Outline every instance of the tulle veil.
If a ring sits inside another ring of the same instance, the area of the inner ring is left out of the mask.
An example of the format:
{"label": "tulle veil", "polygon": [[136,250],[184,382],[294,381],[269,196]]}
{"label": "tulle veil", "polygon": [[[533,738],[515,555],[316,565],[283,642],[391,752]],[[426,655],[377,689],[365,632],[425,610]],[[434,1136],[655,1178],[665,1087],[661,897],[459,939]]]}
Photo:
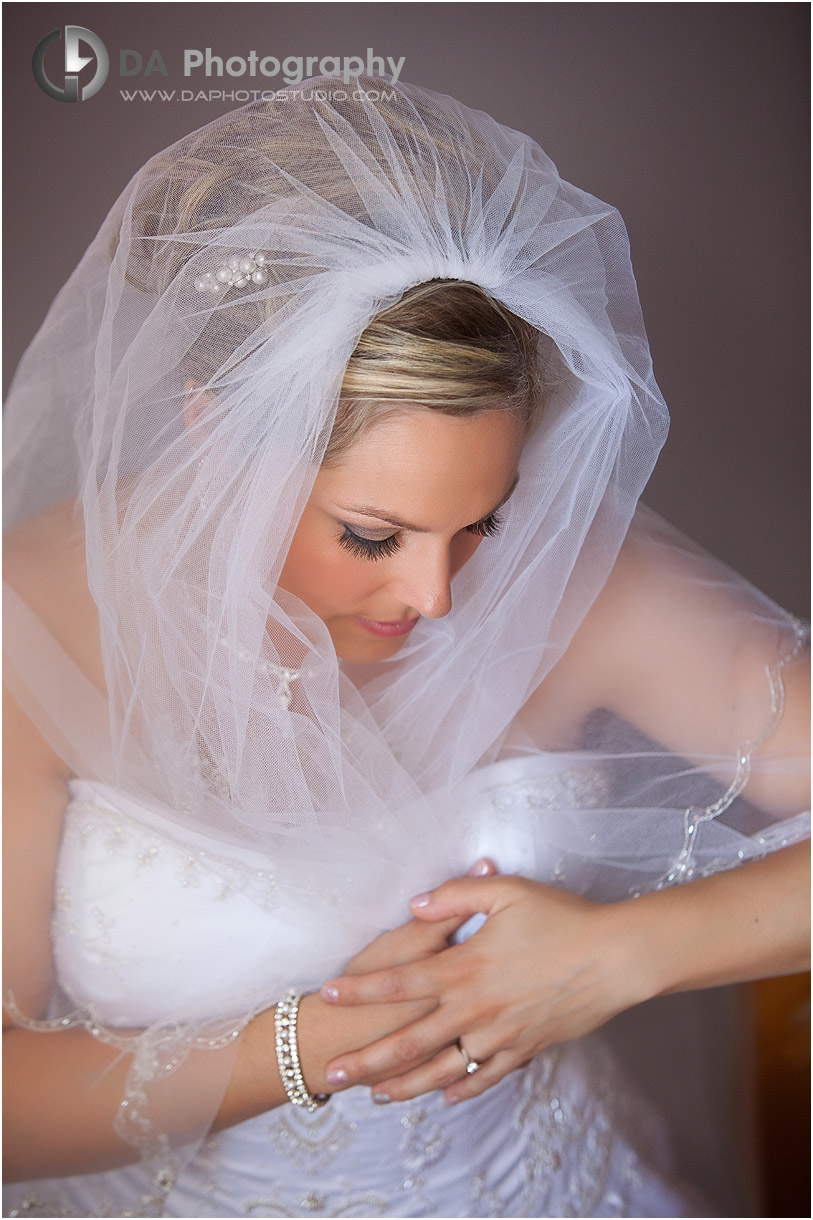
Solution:
{"label": "tulle veil", "polygon": [[[743,804],[752,770],[798,766],[771,753],[771,734],[782,714],[783,668],[799,653],[804,633],[790,617],[638,505],[667,430],[667,411],[654,378],[623,222],[614,208],[565,182],[535,141],[452,99],[420,88],[360,78],[355,89],[328,78],[225,114],[147,162],[121,195],[21,362],[6,407],[6,526],[16,529],[67,502],[81,521],[89,587],[99,612],[105,690],[59,645],[19,587],[6,591],[6,678],[14,696],[75,776],[125,792],[179,836],[204,835],[217,855],[244,861],[239,885],[314,937],[311,955],[280,954],[243,992],[225,994],[221,1011],[203,1010],[195,994],[181,994],[147,1022],[128,998],[77,993],[77,982],[58,977],[50,1007],[16,1017],[40,1029],[78,1023],[136,1053],[118,1127],[153,1163],[155,1209],[218,1102],[228,1063],[201,1083],[207,1051],[233,1044],[246,1020],[295,985],[314,988],[383,928],[402,922],[408,896],[468,867],[460,846],[461,791],[480,768],[558,748],[532,710],[610,574],[626,537],[678,587],[690,583],[728,630],[716,633],[716,665],[747,698],[748,713],[720,731],[728,745],[712,752],[689,732],[677,751],[602,708],[589,719],[580,749],[605,776],[600,799],[543,813],[560,873],[538,877],[610,901],[757,857],[807,833],[805,818]],[[431,279],[472,281],[537,329],[545,405],[525,448],[499,546],[481,548],[455,579],[453,612],[445,619],[420,623],[396,657],[373,667],[340,666],[325,625],[303,604],[278,589],[277,578],[334,421],[343,371],[367,323],[411,287]],[[197,427],[184,426],[185,386],[191,377],[216,403]],[[190,1090],[205,1095],[189,1128]]]}

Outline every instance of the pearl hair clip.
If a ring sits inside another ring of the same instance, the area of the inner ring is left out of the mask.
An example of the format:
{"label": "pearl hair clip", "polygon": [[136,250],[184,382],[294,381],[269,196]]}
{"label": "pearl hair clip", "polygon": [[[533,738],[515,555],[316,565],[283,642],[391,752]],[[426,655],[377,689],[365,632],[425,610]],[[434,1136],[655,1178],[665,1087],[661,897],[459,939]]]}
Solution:
{"label": "pearl hair clip", "polygon": [[230,257],[214,272],[207,272],[195,280],[195,287],[198,292],[218,293],[227,288],[243,288],[252,284],[260,286],[266,284],[269,277],[265,267],[268,257],[265,253],[258,251],[250,254],[234,255]]}

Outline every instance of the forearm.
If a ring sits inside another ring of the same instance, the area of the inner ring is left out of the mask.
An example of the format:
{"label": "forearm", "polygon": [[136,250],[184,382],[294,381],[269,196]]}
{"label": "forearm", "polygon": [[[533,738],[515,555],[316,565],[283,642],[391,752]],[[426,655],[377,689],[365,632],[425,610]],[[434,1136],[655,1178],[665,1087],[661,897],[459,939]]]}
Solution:
{"label": "forearm", "polygon": [[[371,1010],[340,1011],[326,1004],[317,993],[304,996],[300,1005],[297,1035],[298,1053],[306,1086],[311,1093],[332,1093],[335,1087],[325,1079],[325,1069],[332,1058],[342,1050],[363,1046],[383,1028],[388,1029],[426,1010],[424,1005],[403,1005],[399,1014],[393,1006]],[[251,1021],[242,1035],[238,1056],[213,1127],[218,1131],[288,1101],[281,1082],[276,1063],[274,1017],[273,1010],[267,1010]]]}
{"label": "forearm", "polygon": [[[125,1093],[132,1056],[92,1037],[81,1028],[47,1033],[12,1027],[4,1032],[4,1173],[8,1181],[96,1172],[136,1162],[140,1151],[117,1134],[113,1124]],[[161,1084],[160,1130],[180,1145],[210,1127],[218,1131],[289,1102],[277,1068],[273,1007],[254,1016],[235,1043],[224,1048],[192,1050],[189,1059]],[[318,994],[304,996],[300,1006],[298,1034],[299,1055],[306,1086],[311,1092],[329,1093],[334,1090],[324,1077],[325,1066],[338,1054],[361,1047],[433,1007],[425,1004],[379,1005],[344,1012],[324,1003]]]}
{"label": "forearm", "polygon": [[[137,1161],[140,1150],[118,1136],[113,1125],[124,1095],[133,1055],[105,1044],[79,1028],[50,1033],[14,1028],[4,1031],[4,1170],[7,1181],[95,1172]],[[162,1086],[162,1126],[174,1142],[182,1143],[184,1134],[206,1126],[222,1097],[216,1120],[219,1126],[228,1126],[287,1101],[275,1064],[273,1011],[258,1015],[243,1034],[238,1047],[193,1052],[195,1064],[181,1067]]]}
{"label": "forearm", "polygon": [[746,981],[773,975],[788,974],[809,969],[810,921],[810,860],[808,843],[801,843],[775,853],[762,860],[607,908],[607,917],[629,949],[629,969],[643,973],[646,994],[655,995]]}

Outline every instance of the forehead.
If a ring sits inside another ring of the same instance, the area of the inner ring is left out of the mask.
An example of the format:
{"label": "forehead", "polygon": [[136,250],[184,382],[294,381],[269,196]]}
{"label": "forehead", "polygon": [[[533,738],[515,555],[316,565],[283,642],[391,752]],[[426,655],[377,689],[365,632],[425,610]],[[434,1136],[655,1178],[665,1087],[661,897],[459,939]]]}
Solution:
{"label": "forehead", "polygon": [[460,508],[466,524],[491,510],[507,492],[515,477],[522,446],[523,433],[520,423],[510,411],[491,410],[475,416],[455,417],[428,410],[410,410],[376,423],[347,450],[335,465],[320,471],[316,481],[321,493],[345,503],[360,503],[385,509],[413,520],[422,509],[425,514],[436,514],[441,507]]}

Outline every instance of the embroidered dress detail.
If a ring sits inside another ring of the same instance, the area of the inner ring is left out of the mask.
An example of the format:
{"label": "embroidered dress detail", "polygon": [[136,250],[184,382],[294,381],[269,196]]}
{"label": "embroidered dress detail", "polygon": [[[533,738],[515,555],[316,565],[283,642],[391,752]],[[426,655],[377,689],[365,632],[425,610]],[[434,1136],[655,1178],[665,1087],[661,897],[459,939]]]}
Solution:
{"label": "embroidered dress detail", "polygon": [[[144,1085],[181,1070],[190,1052],[221,1050],[236,1040],[245,1021],[211,1021],[224,987],[245,994],[264,961],[282,951],[292,928],[269,887],[268,869],[245,853],[220,853],[200,835],[182,836],[147,808],[105,786],[72,780],[74,797],[68,809],[58,871],[60,900],[53,916],[56,959],[62,991],[96,995],[96,1007],[51,1021],[31,1022],[11,1003],[12,1016],[23,1026],[45,1030],[78,1024],[124,1052],[133,1050],[132,1034],[110,1032],[112,1026],[145,1024],[151,1016],[150,992],[168,988],[187,995],[188,1023],[182,1040],[176,1026],[141,1037],[116,1124],[118,1132],[144,1153],[142,1166],[6,1190],[8,1214],[39,1216],[95,1215],[384,1217],[684,1214],[684,1202],[651,1152],[649,1136],[658,1123],[618,1079],[603,1049],[591,1040],[553,1049],[467,1105],[449,1109],[437,1093],[391,1107],[375,1106],[365,1088],[336,1094],[321,1111],[285,1106],[207,1138],[185,1169],[151,1120]],[[547,832],[543,811],[587,810],[608,793],[600,765],[553,757],[501,762],[483,770],[458,797],[461,814],[467,809],[466,851],[472,855],[484,844],[509,866],[516,853],[551,869],[555,860],[531,840]],[[224,936],[227,954],[214,945],[218,974],[208,967],[214,935]],[[127,909],[143,912],[137,923],[127,922]],[[223,975],[225,957],[233,974]]]}
{"label": "embroidered dress detail", "polygon": [[[782,670],[799,656],[808,640],[808,631],[799,620],[793,618],[794,634],[794,647],[781,659],[765,668],[770,690],[770,713],[762,729],[754,739],[741,742],[737,750],[737,763],[735,775],[725,792],[713,803],[703,808],[689,807],[685,812],[683,845],[673,865],[655,884],[653,888],[659,890],[677,883],[688,881],[697,876],[707,875],[729,866],[729,862],[717,863],[711,862],[699,868],[695,865],[695,855],[700,827],[725,813],[745,789],[751,774],[753,756],[768,739],[780,722],[784,708],[785,691]],[[785,839],[780,846],[785,846],[791,840]]]}

